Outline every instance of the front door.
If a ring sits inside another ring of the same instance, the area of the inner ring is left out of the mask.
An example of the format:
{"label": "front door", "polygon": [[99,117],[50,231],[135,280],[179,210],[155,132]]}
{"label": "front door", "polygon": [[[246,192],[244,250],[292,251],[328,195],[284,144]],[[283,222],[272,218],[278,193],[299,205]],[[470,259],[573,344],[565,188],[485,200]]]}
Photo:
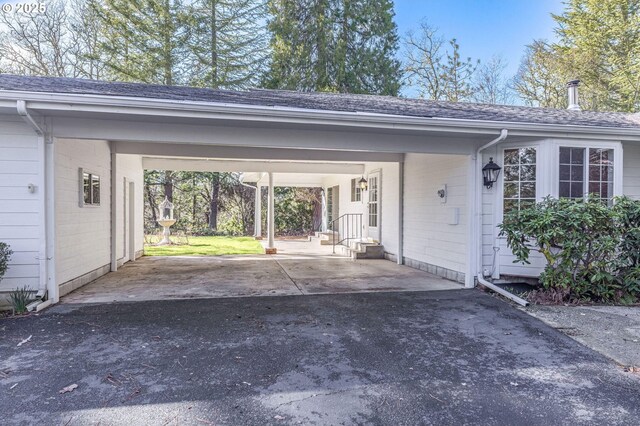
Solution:
{"label": "front door", "polygon": [[381,178],[380,171],[369,173],[368,178],[368,236],[375,241],[380,242],[380,218],[381,207],[380,198]]}

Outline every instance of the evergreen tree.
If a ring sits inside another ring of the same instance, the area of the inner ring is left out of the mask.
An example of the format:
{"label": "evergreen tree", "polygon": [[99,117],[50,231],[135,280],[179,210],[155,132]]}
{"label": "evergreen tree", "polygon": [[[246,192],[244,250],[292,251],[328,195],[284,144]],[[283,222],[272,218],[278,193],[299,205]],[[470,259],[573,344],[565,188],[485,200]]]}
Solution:
{"label": "evergreen tree", "polygon": [[191,85],[215,88],[241,88],[256,86],[264,71],[267,54],[267,39],[265,23],[266,17],[266,5],[264,0],[197,0],[188,7],[187,19],[190,35],[188,42],[188,48],[192,63],[189,79]]}
{"label": "evergreen tree", "polygon": [[370,0],[366,1],[350,0],[342,0],[336,12],[338,28],[337,35],[334,70],[336,80],[335,84],[338,91],[352,93],[371,93],[396,96],[400,88],[400,63],[395,57],[399,41],[396,24],[393,20],[394,14],[392,0]]}
{"label": "evergreen tree", "polygon": [[587,108],[597,110],[636,111],[640,110],[640,0],[569,0],[563,14],[553,16],[558,25],[556,31],[560,39],[554,50],[563,58],[565,68],[583,83],[582,99]]}
{"label": "evergreen tree", "polygon": [[182,83],[187,66],[184,62],[186,41],[188,34],[185,28],[181,2],[177,0],[105,0],[101,2],[93,0],[91,4],[101,25],[102,32],[100,46],[104,63],[111,79],[122,81],[132,81],[170,85]]}
{"label": "evergreen tree", "polygon": [[400,65],[395,58],[398,42],[396,26],[393,20],[393,4],[388,0],[271,0],[269,6],[272,17],[269,23],[269,29],[272,33],[271,44],[272,55],[271,68],[264,80],[265,87],[309,91],[336,91],[352,93],[364,93],[397,95],[400,85]]}
{"label": "evergreen tree", "polygon": [[556,32],[559,38],[558,42],[553,44],[536,41],[528,48],[515,81],[515,89],[526,103],[543,106],[560,107],[566,106],[566,82],[573,79],[582,80],[580,102],[583,109],[634,112],[640,110],[640,0],[568,0],[563,14],[553,16],[557,24]]}
{"label": "evergreen tree", "polygon": [[329,0],[270,0],[269,5],[269,11],[272,17],[268,24],[271,35],[270,47],[272,52],[271,67],[264,79],[264,87],[306,91],[333,90],[329,78],[329,72],[328,65],[331,48],[330,37],[332,32]]}

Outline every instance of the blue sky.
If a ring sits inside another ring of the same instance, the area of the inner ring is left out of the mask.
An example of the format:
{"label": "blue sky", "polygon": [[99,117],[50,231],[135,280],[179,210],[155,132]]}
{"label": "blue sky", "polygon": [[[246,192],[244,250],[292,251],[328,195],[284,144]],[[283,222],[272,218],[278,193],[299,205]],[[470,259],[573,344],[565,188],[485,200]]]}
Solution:
{"label": "blue sky", "polygon": [[399,35],[403,37],[410,28],[418,28],[420,21],[424,18],[448,40],[455,37],[460,45],[462,56],[480,60],[485,63],[494,55],[501,55],[508,63],[507,72],[509,76],[515,74],[526,45],[535,39],[554,40],[554,21],[549,14],[554,13],[559,14],[563,9],[562,0],[395,0],[395,9]]}

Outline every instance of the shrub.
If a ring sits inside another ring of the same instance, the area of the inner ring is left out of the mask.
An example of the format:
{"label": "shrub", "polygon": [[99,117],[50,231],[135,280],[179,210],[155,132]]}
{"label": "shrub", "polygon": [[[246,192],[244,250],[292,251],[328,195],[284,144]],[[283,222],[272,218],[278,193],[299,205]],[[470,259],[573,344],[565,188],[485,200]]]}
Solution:
{"label": "shrub", "polygon": [[13,253],[8,244],[0,242],[0,281],[1,281],[8,268],[8,264],[11,257]]}
{"label": "shrub", "polygon": [[21,288],[18,288],[10,293],[10,301],[15,315],[16,314],[21,314],[27,312],[27,306],[31,298],[31,289],[26,286]]}
{"label": "shrub", "polygon": [[537,250],[545,257],[547,264],[539,279],[545,289],[553,292],[555,299],[560,293],[564,302],[579,300],[631,303],[640,298],[640,202],[624,197],[616,199],[613,207],[609,207],[600,200],[592,198],[585,201],[548,198],[530,208],[509,212],[500,226],[500,234],[505,237],[518,262],[528,264],[531,250]]}

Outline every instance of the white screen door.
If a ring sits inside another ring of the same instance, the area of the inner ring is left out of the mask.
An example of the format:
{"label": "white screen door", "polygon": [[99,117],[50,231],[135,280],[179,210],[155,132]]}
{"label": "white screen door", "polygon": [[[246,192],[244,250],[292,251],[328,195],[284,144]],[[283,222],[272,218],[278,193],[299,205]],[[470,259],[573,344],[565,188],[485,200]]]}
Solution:
{"label": "white screen door", "polygon": [[380,171],[368,174],[368,237],[379,242],[380,240],[380,214],[381,210],[380,197],[380,184],[381,186]]}

